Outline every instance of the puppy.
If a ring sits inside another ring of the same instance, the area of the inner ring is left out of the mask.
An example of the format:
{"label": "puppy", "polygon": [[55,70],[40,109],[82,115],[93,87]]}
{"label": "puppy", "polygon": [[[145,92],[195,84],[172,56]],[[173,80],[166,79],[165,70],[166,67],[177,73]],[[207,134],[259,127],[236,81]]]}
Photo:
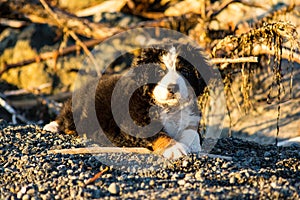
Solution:
{"label": "puppy", "polygon": [[[91,88],[89,83],[79,91],[81,101],[76,103],[73,99],[68,100],[64,105],[57,119],[44,127],[45,130],[70,134],[77,134],[79,126],[84,132],[89,132],[88,136],[98,143],[103,146],[110,144],[120,147],[145,147],[169,159],[176,159],[189,153],[196,153],[201,151],[200,139],[198,128],[201,115],[197,107],[197,97],[203,92],[206,85],[196,68],[183,58],[178,55],[177,48],[172,47],[167,50],[156,48],[144,49],[134,62],[133,68],[126,75],[103,75],[100,80],[96,83],[95,98],[91,98],[87,91]],[[91,114],[94,108],[97,120],[101,129],[89,123],[93,117]],[[187,51],[187,48],[181,48],[181,51]],[[149,125],[153,125],[151,130]]]}

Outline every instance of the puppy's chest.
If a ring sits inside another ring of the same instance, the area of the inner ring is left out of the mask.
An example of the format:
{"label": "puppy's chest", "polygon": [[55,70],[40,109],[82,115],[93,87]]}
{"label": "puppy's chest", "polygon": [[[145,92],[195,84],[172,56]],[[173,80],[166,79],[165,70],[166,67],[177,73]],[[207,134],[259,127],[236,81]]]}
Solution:
{"label": "puppy's chest", "polygon": [[181,132],[187,129],[192,129],[197,130],[200,119],[199,113],[197,113],[192,105],[188,105],[181,108],[177,107],[167,108],[163,110],[160,114],[160,119],[164,127],[164,132],[165,130],[168,134],[168,135],[176,139],[176,135],[179,136]]}

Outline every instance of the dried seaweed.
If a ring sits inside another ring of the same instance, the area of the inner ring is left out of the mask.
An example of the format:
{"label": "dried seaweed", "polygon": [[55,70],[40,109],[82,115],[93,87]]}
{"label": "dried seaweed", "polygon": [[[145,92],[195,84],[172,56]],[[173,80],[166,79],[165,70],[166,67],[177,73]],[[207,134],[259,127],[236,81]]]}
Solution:
{"label": "dried seaweed", "polygon": [[[250,19],[250,20],[246,22],[247,23],[247,26],[250,30],[250,26],[253,30],[253,28],[259,28],[265,26],[266,23],[270,23],[274,22],[278,18],[287,14],[290,13],[294,12],[295,5],[294,3],[288,4],[282,4],[278,3],[273,6],[271,10],[268,11],[265,15],[258,17],[255,19]],[[245,22],[241,22],[236,25],[234,33],[235,32],[240,32],[239,27],[241,24],[241,23],[245,24],[246,23]]]}
{"label": "dried seaweed", "polygon": [[[270,23],[265,23],[263,27],[252,29],[248,32],[240,35],[231,35],[224,38],[213,48],[212,55],[214,57],[226,57],[233,58],[254,55],[259,56],[261,51],[259,50],[263,47],[268,49],[269,57],[269,64],[272,69],[273,76],[273,81],[269,88],[268,97],[268,102],[271,102],[271,92],[276,85],[277,91],[277,101],[278,105],[277,120],[277,135],[278,137],[279,131],[280,108],[281,96],[285,91],[282,82],[283,77],[282,60],[284,44],[289,43],[290,47],[289,57],[293,56],[294,49],[298,48],[296,27],[290,23],[281,21],[280,22]],[[247,109],[251,108],[251,101],[250,96],[252,89],[252,78],[254,75],[254,69],[258,66],[248,63],[243,63],[238,66],[233,64],[222,72],[224,76],[225,90],[227,95],[229,94],[228,90],[229,90],[232,78],[232,71],[235,69],[239,69],[241,73],[241,90],[243,98],[243,106]],[[290,88],[290,93],[292,89],[292,72],[290,77],[291,81]],[[290,65],[292,71],[294,66]],[[262,65],[259,67],[267,67]],[[277,143],[277,137],[275,142]],[[227,107],[229,111],[228,105]]]}

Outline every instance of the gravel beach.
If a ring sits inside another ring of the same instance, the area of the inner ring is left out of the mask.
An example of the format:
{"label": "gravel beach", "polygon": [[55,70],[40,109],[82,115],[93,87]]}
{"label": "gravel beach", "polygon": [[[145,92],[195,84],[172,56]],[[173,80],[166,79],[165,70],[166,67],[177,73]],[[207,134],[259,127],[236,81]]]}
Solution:
{"label": "gravel beach", "polygon": [[[221,138],[210,153],[229,157],[232,159],[215,158],[197,155],[191,155],[170,163],[164,162],[155,165],[153,161],[156,156],[136,155],[136,162],[144,166],[148,162],[154,166],[141,170],[135,170],[129,171],[118,169],[108,166],[108,170],[93,182],[88,183],[88,180],[107,167],[97,157],[90,154],[76,155],[49,154],[47,150],[83,147],[82,140],[71,136],[45,132],[37,125],[10,126],[4,121],[0,121],[0,199],[95,199],[99,198],[110,199],[121,199],[125,198],[136,199],[299,199],[300,193],[300,146],[278,148],[273,145],[264,146],[253,142],[244,141],[236,138]],[[118,162],[127,156],[120,154],[105,154],[106,158]]]}

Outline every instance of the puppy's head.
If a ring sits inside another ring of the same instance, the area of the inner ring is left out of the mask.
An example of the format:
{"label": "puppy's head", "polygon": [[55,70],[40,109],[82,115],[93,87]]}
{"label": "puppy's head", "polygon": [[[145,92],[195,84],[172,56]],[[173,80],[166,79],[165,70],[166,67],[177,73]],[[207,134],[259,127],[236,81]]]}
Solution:
{"label": "puppy's head", "polygon": [[162,61],[166,68],[166,73],[154,88],[152,97],[153,97],[156,103],[160,105],[164,105],[173,106],[178,104],[182,101],[188,99],[189,95],[187,84],[185,80],[182,75],[181,75],[176,71],[176,67],[177,55],[175,47],[173,47],[164,55],[162,55]]}

